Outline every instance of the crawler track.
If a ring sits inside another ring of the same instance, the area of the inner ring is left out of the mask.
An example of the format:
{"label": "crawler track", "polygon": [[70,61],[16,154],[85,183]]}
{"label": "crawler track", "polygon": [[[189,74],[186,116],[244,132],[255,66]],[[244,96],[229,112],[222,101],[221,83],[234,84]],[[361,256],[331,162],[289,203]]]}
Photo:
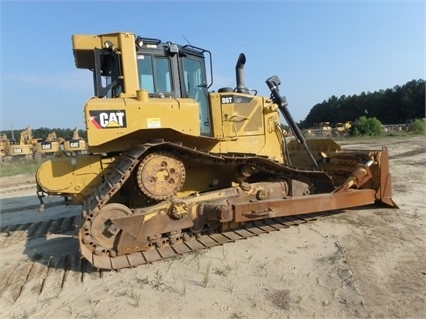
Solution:
{"label": "crawler track", "polygon": [[206,235],[194,236],[179,241],[175,244],[167,244],[159,248],[154,248],[141,252],[124,255],[106,260],[111,263],[111,268],[114,269],[133,267],[174,257],[188,253],[221,245],[256,236],[278,230],[300,225],[316,218],[311,216],[305,217],[296,217],[280,218],[268,220],[264,220],[248,224],[243,228],[225,232]]}
{"label": "crawler track", "polygon": [[[187,252],[249,237],[260,233],[278,229],[285,227],[283,223],[275,222],[270,225],[264,224],[262,228],[256,227],[243,229],[203,236],[197,239],[193,247],[185,241],[185,237],[179,237],[176,244],[169,244],[156,250],[152,249],[141,252],[133,252],[125,255],[115,256],[110,256],[109,251],[93,240],[95,236],[92,232],[92,222],[103,208],[129,178],[142,157],[153,145],[147,144],[136,147],[122,156],[120,163],[114,167],[113,173],[106,177],[104,183],[97,187],[89,198],[83,203],[82,220],[82,226],[79,232],[79,238],[80,252],[94,267],[102,269],[118,269],[132,267],[181,254]],[[323,187],[333,188],[332,182],[326,173],[319,171],[308,171],[289,168],[265,159],[257,157],[230,157],[218,156],[185,147],[179,144],[162,143],[153,146],[169,150],[200,161],[207,161],[218,165],[235,164],[249,164],[266,173],[273,173],[277,175],[284,174],[288,177],[294,177],[300,174],[311,177],[312,180],[316,180]]]}

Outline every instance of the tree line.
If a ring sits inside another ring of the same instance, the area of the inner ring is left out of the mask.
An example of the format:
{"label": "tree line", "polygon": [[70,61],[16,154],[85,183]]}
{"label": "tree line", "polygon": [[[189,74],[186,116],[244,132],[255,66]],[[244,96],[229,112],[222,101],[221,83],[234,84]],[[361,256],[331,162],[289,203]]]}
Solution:
{"label": "tree line", "polygon": [[333,95],[326,101],[314,105],[305,119],[299,123],[300,129],[305,129],[315,127],[320,123],[325,122],[336,123],[350,121],[355,121],[362,116],[369,118],[376,118],[383,124],[406,124],[418,119],[425,118],[425,81],[421,79],[419,80],[412,80],[403,85],[373,92],[363,92],[358,95],[343,95],[339,98]]}

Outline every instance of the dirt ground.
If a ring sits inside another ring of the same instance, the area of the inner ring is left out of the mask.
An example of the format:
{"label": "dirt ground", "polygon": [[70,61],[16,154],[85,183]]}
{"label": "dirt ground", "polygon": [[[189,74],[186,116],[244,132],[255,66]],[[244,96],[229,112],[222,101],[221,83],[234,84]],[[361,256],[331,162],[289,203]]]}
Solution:
{"label": "dirt ground", "polygon": [[425,228],[426,224],[426,194],[425,189],[426,137],[399,137],[354,143],[340,142],[346,148],[359,149],[380,148],[383,143],[389,148],[394,200],[400,208],[366,207],[335,212],[307,223],[167,260],[134,268],[100,273],[80,264],[77,241],[74,236],[80,208],[63,206],[56,198],[47,198],[46,212],[37,213],[37,200],[32,177],[22,176],[0,180],[1,193],[0,318],[256,318],[425,318],[426,272]]}

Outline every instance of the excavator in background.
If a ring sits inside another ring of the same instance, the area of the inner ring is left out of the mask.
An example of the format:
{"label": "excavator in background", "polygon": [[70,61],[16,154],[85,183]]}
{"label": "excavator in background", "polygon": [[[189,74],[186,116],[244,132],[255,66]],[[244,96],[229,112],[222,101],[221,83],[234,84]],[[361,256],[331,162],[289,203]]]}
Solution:
{"label": "excavator in background", "polygon": [[[89,154],[58,155],[42,163],[36,174],[37,191],[42,207],[45,194],[62,196],[82,207],[78,238],[81,256],[98,269],[118,269],[137,266],[145,263],[253,235],[260,229],[273,228],[284,217],[311,214],[378,203],[397,208],[392,199],[391,178],[386,147],[376,150],[345,150],[330,139],[306,140],[290,114],[285,97],[279,92],[280,80],[276,75],[265,79],[271,96],[258,96],[257,92],[246,87],[244,76],[245,54],[239,54],[236,66],[236,86],[221,88],[217,92],[209,90],[213,82],[211,51],[190,45],[180,45],[151,38],[145,38],[124,32],[96,35],[73,34],[72,45],[76,67],[93,72],[94,96],[83,106]],[[280,122],[280,111],[291,130],[291,137],[284,138]]]}

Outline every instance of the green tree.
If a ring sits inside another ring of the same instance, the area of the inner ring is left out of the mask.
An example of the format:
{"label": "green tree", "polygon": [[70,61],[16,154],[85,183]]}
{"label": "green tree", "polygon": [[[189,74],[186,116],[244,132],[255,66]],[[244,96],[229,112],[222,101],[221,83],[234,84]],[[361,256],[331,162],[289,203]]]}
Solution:
{"label": "green tree", "polygon": [[412,80],[403,85],[397,85],[392,88],[382,89],[373,93],[369,92],[362,92],[357,95],[343,95],[339,98],[333,95],[329,99],[317,104],[313,106],[306,118],[299,123],[302,129],[312,128],[322,122],[328,122],[335,123],[349,121],[355,122],[361,116],[375,117],[381,122],[385,124],[397,124],[408,123],[414,119],[425,117],[425,80]]}
{"label": "green tree", "polygon": [[409,126],[410,132],[414,133],[415,134],[425,134],[426,132],[426,120],[424,119],[415,119]]}
{"label": "green tree", "polygon": [[373,117],[368,118],[365,116],[360,116],[352,125],[350,131],[350,135],[355,136],[376,136],[381,135],[383,129],[382,128],[382,124],[377,118]]}

